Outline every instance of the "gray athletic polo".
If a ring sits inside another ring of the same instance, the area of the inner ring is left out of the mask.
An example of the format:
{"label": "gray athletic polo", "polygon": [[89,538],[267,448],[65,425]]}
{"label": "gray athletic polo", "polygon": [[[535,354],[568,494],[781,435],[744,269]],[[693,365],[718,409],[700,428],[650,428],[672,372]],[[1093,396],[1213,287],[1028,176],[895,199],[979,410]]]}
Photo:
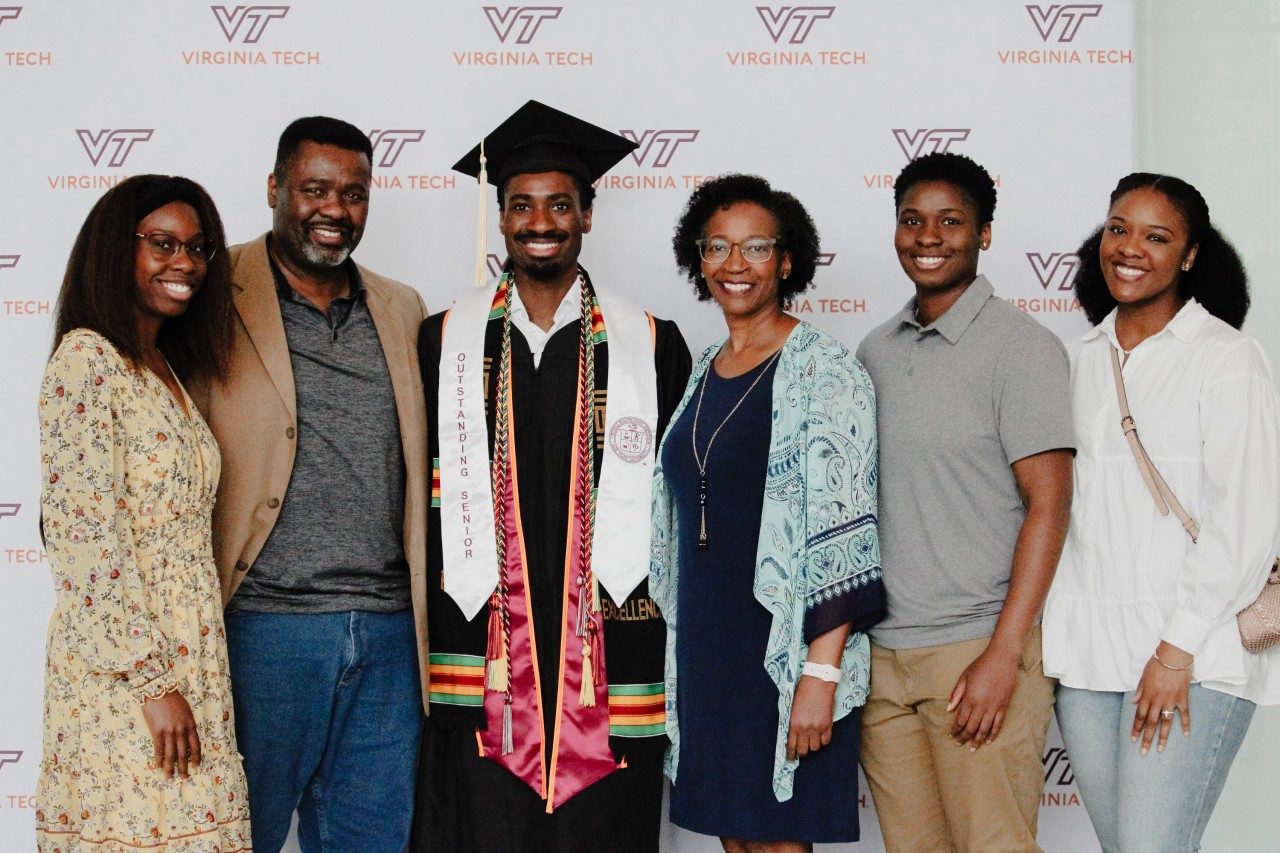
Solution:
{"label": "gray athletic polo", "polygon": [[1025,313],[996,296],[986,277],[979,276],[944,315],[926,328],[914,320],[914,298],[889,321],[870,332],[856,352],[875,385],[880,456],[879,517],[882,563],[888,596],[888,617],[869,632],[877,644],[894,650],[946,644],[991,636],[1006,595],[1014,547],[1025,513],[1010,465],[1015,461],[1050,449],[1075,447],[1069,411],[1069,364],[1060,340]]}

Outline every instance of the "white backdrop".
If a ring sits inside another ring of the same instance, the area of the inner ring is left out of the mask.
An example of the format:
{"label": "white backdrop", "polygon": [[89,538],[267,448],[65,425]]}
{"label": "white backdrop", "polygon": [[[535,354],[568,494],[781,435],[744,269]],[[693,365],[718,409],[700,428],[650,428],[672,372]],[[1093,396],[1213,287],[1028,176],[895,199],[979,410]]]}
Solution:
{"label": "white backdrop", "polygon": [[[630,293],[658,316],[677,318],[695,354],[723,331],[715,308],[698,304],[676,273],[669,246],[673,221],[698,178],[728,171],[759,172],[806,203],[821,231],[826,263],[798,312],[852,345],[905,301],[912,291],[892,252],[892,176],[914,155],[940,149],[966,153],[988,166],[1000,188],[993,243],[982,264],[999,292],[1067,338],[1086,328],[1069,291],[1075,245],[1102,218],[1107,191],[1133,164],[1135,54],[1133,9],[1129,0],[1063,5],[981,0],[822,0],[826,5],[758,5],[759,1],[561,0],[554,6],[323,0],[256,6],[151,0],[117,3],[35,0],[0,7],[0,165],[0,388],[5,406],[0,438],[0,851],[30,849],[34,790],[39,761],[44,632],[53,597],[37,532],[38,462],[35,396],[49,348],[53,306],[71,241],[93,201],[124,176],[147,172],[182,173],[202,182],[217,200],[233,243],[249,239],[270,227],[264,187],[280,129],[296,116],[323,113],[351,120],[375,140],[375,187],[368,230],[356,256],[363,264],[420,288],[431,310],[443,309],[470,280],[476,191],[448,166],[525,99],[534,97],[635,138],[642,147],[602,181],[583,261],[598,282]],[[1055,731],[1047,751],[1040,841],[1050,852],[1097,848]],[[668,827],[665,848],[675,851],[715,850],[715,841]],[[866,795],[861,850],[882,848]],[[490,250],[502,253],[495,227]]]}

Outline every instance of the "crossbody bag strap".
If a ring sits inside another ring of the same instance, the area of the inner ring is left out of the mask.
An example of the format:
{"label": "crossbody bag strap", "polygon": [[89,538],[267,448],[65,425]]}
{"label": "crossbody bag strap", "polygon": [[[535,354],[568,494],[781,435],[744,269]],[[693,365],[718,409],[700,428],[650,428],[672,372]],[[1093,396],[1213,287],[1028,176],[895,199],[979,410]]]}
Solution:
{"label": "crossbody bag strap", "polygon": [[1121,426],[1144,481],[1156,504],[1158,510],[1162,516],[1167,516],[1171,509],[1194,543],[1199,537],[1199,525],[1185,510],[1149,457],[1139,438],[1136,424],[1130,412],[1122,374],[1122,369],[1119,354],[1115,346],[1110,346],[1110,356],[1121,417]]}

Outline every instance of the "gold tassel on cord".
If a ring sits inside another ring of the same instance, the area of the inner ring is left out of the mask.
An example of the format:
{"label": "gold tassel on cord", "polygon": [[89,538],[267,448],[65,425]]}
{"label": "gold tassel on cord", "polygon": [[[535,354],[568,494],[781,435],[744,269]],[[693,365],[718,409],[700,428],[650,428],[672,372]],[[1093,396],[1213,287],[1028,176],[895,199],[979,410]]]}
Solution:
{"label": "gold tassel on cord", "polygon": [[509,662],[504,649],[498,658],[490,660],[487,669],[487,688],[492,691],[506,693],[509,687]]}
{"label": "gold tassel on cord", "polygon": [[475,287],[483,287],[488,279],[487,235],[488,223],[487,170],[487,160],[484,149],[484,139],[480,143],[480,170],[478,175],[479,193],[479,204],[476,239]]}

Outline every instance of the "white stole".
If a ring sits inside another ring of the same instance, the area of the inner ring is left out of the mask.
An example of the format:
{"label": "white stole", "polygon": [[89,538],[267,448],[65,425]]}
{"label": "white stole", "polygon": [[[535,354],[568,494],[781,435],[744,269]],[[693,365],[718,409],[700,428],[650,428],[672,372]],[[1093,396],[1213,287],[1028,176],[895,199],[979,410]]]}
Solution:
{"label": "white stole", "polygon": [[[444,591],[454,599],[468,620],[473,619],[495,590],[499,579],[484,400],[484,340],[497,281],[459,298],[445,321],[440,363],[437,420],[441,491],[440,514]],[[607,334],[608,356],[605,444],[599,480],[591,569],[605,592],[619,606],[648,574],[651,530],[649,522],[652,473],[656,450],[657,390],[652,334],[648,315],[628,300],[595,287]]]}

